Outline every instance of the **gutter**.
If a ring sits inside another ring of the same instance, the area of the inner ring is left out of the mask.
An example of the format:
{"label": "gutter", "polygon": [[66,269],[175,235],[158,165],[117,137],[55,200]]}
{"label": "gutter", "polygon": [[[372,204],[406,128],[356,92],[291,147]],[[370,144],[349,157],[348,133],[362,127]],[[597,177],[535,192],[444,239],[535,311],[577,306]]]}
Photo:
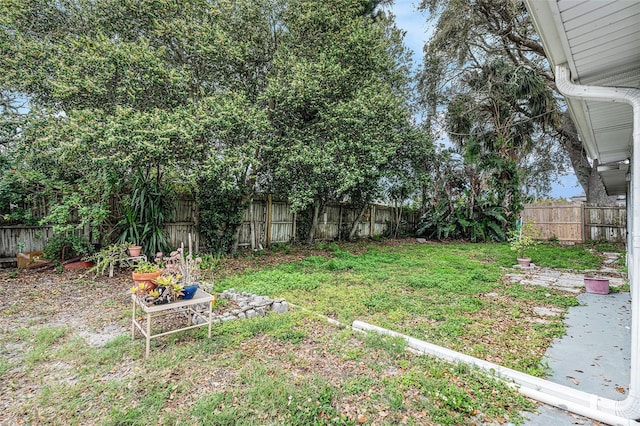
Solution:
{"label": "gutter", "polygon": [[555,71],[557,88],[564,95],[571,98],[609,102],[623,102],[631,105],[633,109],[633,127],[631,173],[631,184],[629,192],[631,199],[631,225],[630,244],[631,252],[628,258],[630,262],[630,274],[632,309],[631,344],[631,369],[629,393],[626,399],[622,401],[615,401],[598,397],[596,409],[630,419],[636,419],[640,418],[640,317],[640,262],[635,258],[640,251],[640,90],[633,88],[624,88],[578,85],[573,83],[570,78],[570,70],[565,66],[556,66]]}

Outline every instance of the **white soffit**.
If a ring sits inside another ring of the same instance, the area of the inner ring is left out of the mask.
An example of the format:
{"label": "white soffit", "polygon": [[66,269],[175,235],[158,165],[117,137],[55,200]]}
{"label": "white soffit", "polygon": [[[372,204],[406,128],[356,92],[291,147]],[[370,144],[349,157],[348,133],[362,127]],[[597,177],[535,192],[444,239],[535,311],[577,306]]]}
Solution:
{"label": "white soffit", "polygon": [[[568,64],[573,82],[586,85],[629,87],[640,88],[640,0],[524,0],[553,68],[557,65]],[[631,156],[633,119],[631,107],[625,104],[568,99],[568,105],[589,156],[602,164],[623,161]],[[626,186],[621,170],[616,177],[610,172],[604,180],[610,194],[624,193]]]}

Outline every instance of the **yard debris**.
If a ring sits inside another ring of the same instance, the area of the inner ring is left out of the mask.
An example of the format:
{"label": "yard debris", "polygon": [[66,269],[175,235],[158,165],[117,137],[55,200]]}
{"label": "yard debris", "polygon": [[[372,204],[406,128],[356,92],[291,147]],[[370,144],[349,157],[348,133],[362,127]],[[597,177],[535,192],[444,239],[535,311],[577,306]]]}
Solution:
{"label": "yard debris", "polygon": [[565,377],[573,383],[573,384],[578,385],[581,383],[575,378],[571,376],[567,376]]}

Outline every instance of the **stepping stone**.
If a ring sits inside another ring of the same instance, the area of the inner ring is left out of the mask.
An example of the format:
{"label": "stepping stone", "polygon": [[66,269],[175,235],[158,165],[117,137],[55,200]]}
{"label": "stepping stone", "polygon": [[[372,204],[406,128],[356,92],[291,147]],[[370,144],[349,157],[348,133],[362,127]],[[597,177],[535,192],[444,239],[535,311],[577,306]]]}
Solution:
{"label": "stepping stone", "polygon": [[534,307],[533,310],[536,315],[544,317],[551,316],[557,316],[561,314],[562,314],[562,309],[558,308],[540,307]]}

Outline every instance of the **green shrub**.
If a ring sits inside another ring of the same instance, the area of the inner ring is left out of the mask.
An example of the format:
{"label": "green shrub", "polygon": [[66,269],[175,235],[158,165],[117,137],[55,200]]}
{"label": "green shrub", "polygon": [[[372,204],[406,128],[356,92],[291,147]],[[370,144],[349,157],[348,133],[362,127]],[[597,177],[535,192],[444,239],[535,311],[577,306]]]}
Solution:
{"label": "green shrub", "polygon": [[50,261],[59,269],[60,269],[64,261],[77,257],[86,257],[90,255],[94,252],[94,247],[86,237],[69,234],[57,234],[48,240],[44,248],[42,257]]}

